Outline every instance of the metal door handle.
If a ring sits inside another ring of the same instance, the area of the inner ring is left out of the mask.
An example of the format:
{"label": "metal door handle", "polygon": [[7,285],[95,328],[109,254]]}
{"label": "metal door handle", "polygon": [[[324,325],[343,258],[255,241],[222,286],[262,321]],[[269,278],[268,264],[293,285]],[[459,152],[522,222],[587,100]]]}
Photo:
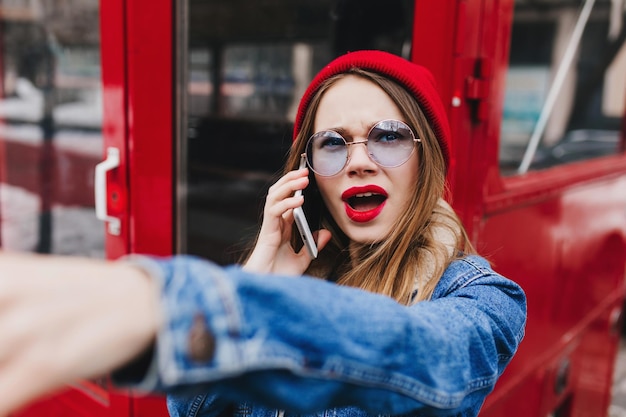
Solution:
{"label": "metal door handle", "polygon": [[95,170],[94,188],[95,194],[95,203],[96,217],[100,220],[108,223],[108,231],[110,234],[118,236],[121,232],[121,223],[120,219],[112,216],[109,216],[107,210],[107,187],[106,176],[107,172],[119,167],[120,161],[119,149],[110,146],[107,150],[107,156],[105,160],[97,164]]}

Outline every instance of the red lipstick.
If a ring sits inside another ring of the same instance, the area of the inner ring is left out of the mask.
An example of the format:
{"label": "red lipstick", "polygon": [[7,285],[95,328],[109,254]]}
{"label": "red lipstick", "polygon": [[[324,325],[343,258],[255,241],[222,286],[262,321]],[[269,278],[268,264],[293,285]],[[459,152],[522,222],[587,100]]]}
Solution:
{"label": "red lipstick", "polygon": [[385,189],[376,185],[365,185],[367,186],[352,187],[343,192],[341,197],[344,202],[344,206],[347,216],[353,221],[363,223],[371,221],[377,217],[384,208],[388,195]]}

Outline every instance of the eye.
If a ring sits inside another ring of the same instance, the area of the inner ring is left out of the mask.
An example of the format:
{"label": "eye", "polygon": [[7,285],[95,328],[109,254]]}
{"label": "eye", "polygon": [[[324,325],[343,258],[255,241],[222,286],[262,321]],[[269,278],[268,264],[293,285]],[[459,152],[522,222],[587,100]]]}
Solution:
{"label": "eye", "polygon": [[372,132],[371,139],[376,142],[383,143],[392,143],[403,139],[403,135],[398,132],[394,131],[386,130],[376,130]]}
{"label": "eye", "polygon": [[333,150],[339,148],[345,147],[345,143],[343,139],[334,135],[324,135],[319,137],[316,141],[317,145],[317,148],[327,150]]}

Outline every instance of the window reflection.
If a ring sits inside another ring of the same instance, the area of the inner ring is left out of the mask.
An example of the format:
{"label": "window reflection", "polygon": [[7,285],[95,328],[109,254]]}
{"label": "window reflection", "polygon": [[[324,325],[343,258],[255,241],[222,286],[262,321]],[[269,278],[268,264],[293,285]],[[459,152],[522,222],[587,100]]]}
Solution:
{"label": "window reflection", "polygon": [[[586,25],[572,64],[568,69],[554,106],[540,137],[539,145],[530,165],[530,169],[543,169],[558,165],[617,153],[621,151],[621,120],[625,112],[626,83],[626,12],[612,9],[610,1],[596,1]],[[504,176],[517,172],[530,138],[533,134],[569,42],[581,10],[579,3],[528,2],[517,0],[515,10],[501,134],[500,163]],[[617,16],[619,25],[609,24]]]}
{"label": "window reflection", "polygon": [[194,48],[189,50],[188,75],[189,80],[187,89],[188,105],[188,112],[189,116],[207,116],[213,112],[213,110],[210,105],[213,101],[213,96],[214,92],[212,80],[214,75],[212,73],[212,55],[210,50],[206,48]]}
{"label": "window reflection", "polygon": [[99,12],[97,2],[82,0],[61,0],[53,2],[33,0],[0,0],[0,167],[0,243],[4,249],[104,257],[104,227],[95,218],[93,206],[93,168],[100,159],[102,150],[101,126],[102,122],[99,39]]}

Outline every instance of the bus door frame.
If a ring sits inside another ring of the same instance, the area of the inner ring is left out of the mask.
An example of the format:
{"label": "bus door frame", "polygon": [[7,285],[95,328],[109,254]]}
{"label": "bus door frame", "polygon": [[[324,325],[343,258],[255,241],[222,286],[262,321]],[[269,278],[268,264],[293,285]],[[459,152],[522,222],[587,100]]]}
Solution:
{"label": "bus door frame", "polygon": [[108,148],[119,149],[120,165],[107,179],[107,206],[112,215],[119,216],[122,228],[118,236],[107,232],[106,237],[107,258],[114,259],[129,253],[142,253],[158,255],[171,255],[173,245],[173,174],[174,160],[172,140],[174,135],[173,48],[173,35],[174,31],[173,4],[172,0],[137,0],[133,1],[111,0],[101,0],[102,63],[104,98],[104,160]]}
{"label": "bus door frame", "polygon": [[[109,148],[119,149],[119,166],[106,175],[106,203],[108,214],[120,219],[120,234],[112,234],[106,226],[106,256],[111,260],[132,253],[166,256],[173,254],[174,214],[174,110],[174,64],[175,2],[171,0],[100,0],[101,24],[101,48],[104,116],[103,123],[103,161]],[[168,416],[164,398],[157,396],[136,396],[119,392],[111,396],[116,402],[111,414],[117,417]]]}

